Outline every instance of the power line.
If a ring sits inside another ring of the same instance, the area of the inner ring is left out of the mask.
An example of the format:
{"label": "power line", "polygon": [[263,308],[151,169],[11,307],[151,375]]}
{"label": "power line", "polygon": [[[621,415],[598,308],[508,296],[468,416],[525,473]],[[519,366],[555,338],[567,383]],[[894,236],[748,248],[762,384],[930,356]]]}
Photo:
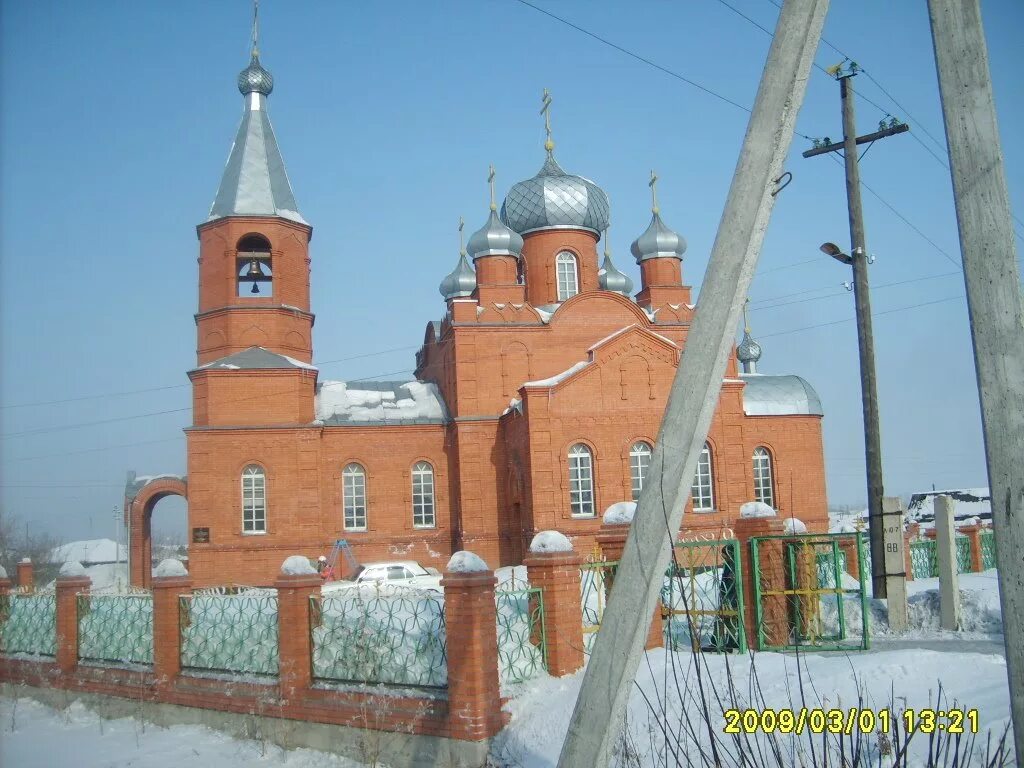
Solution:
{"label": "power line", "polygon": [[[872,317],[876,317],[951,301],[964,299],[964,295],[958,295],[891,309],[872,313]],[[846,318],[844,319],[816,324],[788,330],[765,334],[759,334],[759,339],[791,334],[808,330],[836,325],[849,322],[854,322],[857,318]]]}
{"label": "power line", "polygon": [[[871,286],[873,291],[880,289],[910,284],[928,280],[959,275],[963,273],[956,271],[924,276],[886,283]],[[767,309],[772,309],[824,299],[846,296],[849,292],[844,290],[821,296],[813,297],[753,308],[749,311],[759,311]],[[814,290],[823,290],[821,289],[811,289]]]}
{"label": "power line", "polygon": [[124,448],[183,440],[184,436],[178,435],[177,437],[135,442],[116,445],[97,447],[74,451],[52,454],[11,458],[5,459],[5,461],[14,462],[64,457]]}

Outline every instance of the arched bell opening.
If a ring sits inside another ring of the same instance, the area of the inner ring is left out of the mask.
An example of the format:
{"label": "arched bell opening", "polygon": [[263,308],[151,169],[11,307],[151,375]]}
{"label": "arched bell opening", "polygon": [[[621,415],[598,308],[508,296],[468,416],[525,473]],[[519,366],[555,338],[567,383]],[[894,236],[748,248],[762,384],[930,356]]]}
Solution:
{"label": "arched bell opening", "polygon": [[273,296],[273,280],[271,246],[267,238],[257,234],[250,234],[242,238],[237,244],[236,269],[236,289],[238,297],[264,298]]}

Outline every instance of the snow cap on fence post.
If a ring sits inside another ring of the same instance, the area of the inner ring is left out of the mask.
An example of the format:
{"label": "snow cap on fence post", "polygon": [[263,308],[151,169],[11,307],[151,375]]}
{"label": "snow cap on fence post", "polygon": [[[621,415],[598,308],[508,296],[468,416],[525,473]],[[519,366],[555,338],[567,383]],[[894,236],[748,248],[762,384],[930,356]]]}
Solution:
{"label": "snow cap on fence post", "polygon": [[561,553],[574,552],[571,540],[559,531],[551,530],[545,530],[537,533],[532,539],[529,550],[531,554],[546,553]]}
{"label": "snow cap on fence post", "polygon": [[7,580],[8,576],[6,570],[2,567],[4,566],[0,565],[0,580]]}
{"label": "snow cap on fence post", "polygon": [[606,510],[603,516],[603,525],[626,525],[631,524],[635,515],[637,507],[637,503],[632,501],[622,501],[610,505]]}
{"label": "snow cap on fence post", "polygon": [[777,515],[776,511],[769,505],[758,501],[749,501],[740,506],[740,516],[747,519],[773,517]]}
{"label": "snow cap on fence post", "polygon": [[788,517],[783,519],[784,533],[787,535],[798,535],[807,533],[807,525],[800,520],[794,517]]}
{"label": "snow cap on fence post", "polygon": [[318,574],[307,557],[300,555],[293,555],[286,558],[283,562],[281,568],[281,574],[296,576],[301,575]]}
{"label": "snow cap on fence post", "polygon": [[489,572],[490,568],[483,559],[476,554],[470,551],[462,550],[454,553],[450,559],[446,567],[446,573],[472,573]]}
{"label": "snow cap on fence post", "polygon": [[179,577],[188,577],[188,572],[184,565],[180,560],[169,558],[161,561],[154,570],[153,576],[158,578]]}
{"label": "snow cap on fence post", "polygon": [[62,564],[59,570],[59,577],[64,578],[71,578],[85,576],[87,575],[84,567],[79,561],[69,560]]}

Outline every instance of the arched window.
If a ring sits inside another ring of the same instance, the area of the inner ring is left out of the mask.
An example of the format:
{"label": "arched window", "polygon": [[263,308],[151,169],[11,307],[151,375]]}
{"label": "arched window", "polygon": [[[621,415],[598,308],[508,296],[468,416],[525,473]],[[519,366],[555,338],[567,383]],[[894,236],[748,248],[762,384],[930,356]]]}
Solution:
{"label": "arched window", "polygon": [[652,451],[652,447],[647,443],[642,440],[633,444],[630,453],[630,466],[632,489],[632,498],[634,502],[638,500],[644,484],[645,479],[651,459]]}
{"label": "arched window", "polygon": [[415,528],[431,528],[435,526],[434,472],[432,466],[427,462],[416,462],[413,468],[412,475],[413,523]]}
{"label": "arched window", "polygon": [[556,259],[557,291],[557,302],[565,301],[579,293],[576,256],[568,252],[560,252]]}
{"label": "arched window", "polygon": [[257,234],[251,234],[242,238],[237,244],[236,272],[237,297],[267,297],[273,294],[271,263],[271,245],[265,237]]}
{"label": "arched window", "polygon": [[359,463],[353,463],[346,465],[342,473],[343,495],[343,522],[345,530],[354,531],[365,531],[367,527],[366,516],[366,478],[364,468]]}
{"label": "arched window", "polygon": [[264,469],[257,465],[249,465],[244,468],[241,478],[242,502],[242,526],[243,533],[266,533],[266,479]]}
{"label": "arched window", "polygon": [[762,446],[758,446],[753,453],[753,467],[755,500],[774,508],[773,483],[773,473],[771,456],[768,450]]}
{"label": "arched window", "polygon": [[591,517],[595,516],[593,469],[592,456],[589,448],[583,444],[576,444],[569,449],[569,462],[570,498],[571,514],[576,517]]}
{"label": "arched window", "polygon": [[709,444],[705,443],[698,461],[691,493],[694,512],[709,512],[714,510],[714,504],[713,487],[714,483],[712,458]]}

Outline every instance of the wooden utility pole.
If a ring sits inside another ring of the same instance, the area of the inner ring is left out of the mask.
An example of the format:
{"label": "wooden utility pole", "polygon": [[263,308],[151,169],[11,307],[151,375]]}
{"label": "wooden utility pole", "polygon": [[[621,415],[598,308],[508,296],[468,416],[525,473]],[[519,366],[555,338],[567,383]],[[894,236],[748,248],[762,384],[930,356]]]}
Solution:
{"label": "wooden utility pole", "polygon": [[1011,712],[1017,761],[1024,760],[1024,530],[1024,305],[987,53],[978,0],[929,0],[929,9],[951,170],[979,389],[995,535],[998,541],[997,560]]}
{"label": "wooden utility pole", "polygon": [[627,703],[674,542],[680,528],[696,465],[715,411],[740,314],[756,264],[776,194],[828,6],[828,0],[784,0],[722,216],[690,332],[676,374],[645,484],[620,562],[606,612],[590,658],[558,763],[559,768],[602,768],[609,764],[612,748],[620,736]]}
{"label": "wooden utility pole", "polygon": [[835,69],[840,86],[844,138],[841,144],[827,144],[802,153],[805,158],[842,149],[844,157],[851,246],[851,255],[822,249],[844,263],[852,265],[858,336],[867,477],[869,550],[871,555],[873,596],[884,599],[887,594],[882,508],[883,484],[880,431],[870,300],[867,269],[868,263],[861,199],[857,146],[909,130],[905,124],[895,123],[867,136],[857,137],[856,132],[852,78],[857,74],[857,66],[852,61],[850,67],[845,70]]}

